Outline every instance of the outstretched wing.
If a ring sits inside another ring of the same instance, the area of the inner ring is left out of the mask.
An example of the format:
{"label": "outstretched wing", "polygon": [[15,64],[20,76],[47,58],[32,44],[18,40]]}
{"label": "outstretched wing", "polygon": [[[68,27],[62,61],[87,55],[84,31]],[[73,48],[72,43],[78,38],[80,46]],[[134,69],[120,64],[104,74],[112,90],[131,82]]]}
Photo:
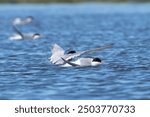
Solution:
{"label": "outstretched wing", "polygon": [[95,48],[88,50],[83,51],[72,54],[69,54],[63,58],[66,60],[73,59],[73,58],[78,57],[83,55],[92,53],[104,50],[105,49],[110,48],[114,45],[113,44],[109,44],[104,46],[103,46],[96,48]]}
{"label": "outstretched wing", "polygon": [[21,39],[24,39],[24,35],[19,31],[15,25],[13,25],[14,30],[23,38]]}
{"label": "outstretched wing", "polygon": [[74,66],[78,66],[80,65],[76,64],[64,59],[64,58],[61,57],[61,58],[64,62],[65,63],[69,64],[70,65],[76,67]]}
{"label": "outstretched wing", "polygon": [[[59,45],[55,44],[53,45],[52,46],[51,50],[52,54],[50,58],[49,58],[52,63],[55,64],[56,64],[56,61],[57,63],[60,59],[61,61],[61,57],[64,56],[65,50],[64,52],[63,47],[62,49]],[[60,63],[58,63],[58,64],[59,64]]]}
{"label": "outstretched wing", "polygon": [[61,48],[58,44],[54,43],[56,44],[53,44],[51,50],[53,55],[54,54],[58,52],[60,52],[64,54],[64,52],[65,52],[63,48]]}

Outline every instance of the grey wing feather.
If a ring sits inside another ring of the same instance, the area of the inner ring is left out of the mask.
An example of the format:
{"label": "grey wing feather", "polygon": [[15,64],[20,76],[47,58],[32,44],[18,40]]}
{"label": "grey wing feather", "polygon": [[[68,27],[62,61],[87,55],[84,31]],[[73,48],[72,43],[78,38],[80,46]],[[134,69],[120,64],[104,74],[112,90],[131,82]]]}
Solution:
{"label": "grey wing feather", "polygon": [[59,46],[59,45],[55,43],[55,44],[52,45],[52,50],[51,48],[52,54],[59,52],[64,53],[64,49]]}
{"label": "grey wing feather", "polygon": [[109,44],[101,47],[95,48],[92,49],[79,52],[77,52],[77,53],[66,56],[64,59],[67,60],[77,57],[81,56],[82,55],[92,53],[103,50],[109,48],[110,48],[114,45],[113,44]]}
{"label": "grey wing feather", "polygon": [[[57,63],[58,64],[62,63],[61,57],[64,56],[64,52],[63,48],[62,48],[58,45],[57,44],[53,44],[52,48],[51,49],[52,54],[50,58],[49,58],[52,63],[55,64]],[[60,62],[60,60],[61,60],[61,61]]]}
{"label": "grey wing feather", "polygon": [[83,54],[95,53],[93,52],[101,51],[105,49],[110,48],[114,45],[113,44],[109,44],[104,46],[96,48],[95,48],[81,52],[81,56]]}

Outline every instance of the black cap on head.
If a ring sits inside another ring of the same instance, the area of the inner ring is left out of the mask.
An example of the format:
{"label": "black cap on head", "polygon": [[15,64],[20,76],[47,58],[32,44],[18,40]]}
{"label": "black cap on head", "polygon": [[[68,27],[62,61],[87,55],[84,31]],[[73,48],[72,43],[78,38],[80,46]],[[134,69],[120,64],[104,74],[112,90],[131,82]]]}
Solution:
{"label": "black cap on head", "polygon": [[33,34],[36,35],[40,36],[40,34],[38,33]]}
{"label": "black cap on head", "polygon": [[26,18],[30,18],[33,19],[33,16],[29,16]]}
{"label": "black cap on head", "polygon": [[99,58],[94,58],[92,62],[101,62],[101,59]]}
{"label": "black cap on head", "polygon": [[77,52],[73,50],[71,51],[70,51],[66,54],[73,54]]}
{"label": "black cap on head", "polygon": [[37,36],[38,37],[42,36],[38,33],[35,33],[35,35],[34,33],[32,37],[35,38]]}

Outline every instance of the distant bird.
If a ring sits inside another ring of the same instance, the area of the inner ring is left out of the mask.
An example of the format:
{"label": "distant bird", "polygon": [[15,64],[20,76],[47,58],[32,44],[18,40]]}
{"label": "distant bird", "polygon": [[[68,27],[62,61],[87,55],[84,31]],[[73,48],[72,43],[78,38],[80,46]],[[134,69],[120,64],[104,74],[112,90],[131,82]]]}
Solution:
{"label": "distant bird", "polygon": [[39,33],[23,33],[17,29],[17,27],[13,25],[13,27],[17,34],[12,35],[9,39],[12,40],[16,40],[29,39],[38,39],[42,37]]}
{"label": "distant bird", "polygon": [[68,52],[69,53],[65,53],[64,49],[59,46],[60,45],[54,44],[52,47],[51,52],[52,50],[52,54],[50,58],[49,58],[51,63],[54,64],[59,65],[63,65],[66,63],[64,62],[69,63],[69,60],[70,62],[73,58],[78,57],[82,55],[84,55],[95,52],[100,51],[104,49],[112,47],[112,44],[107,45],[100,47],[87,50],[83,51],[77,52],[73,50]]}
{"label": "distant bird", "polygon": [[87,67],[94,66],[92,67],[99,66],[102,62],[103,61],[99,58],[80,58],[74,61],[72,61],[66,60],[62,58],[63,62],[64,60],[64,65],[61,66],[64,67]]}
{"label": "distant bird", "polygon": [[13,25],[23,25],[31,23],[33,21],[33,17],[32,16],[28,16],[28,17],[24,19],[18,18],[20,17],[15,18],[12,22]]}

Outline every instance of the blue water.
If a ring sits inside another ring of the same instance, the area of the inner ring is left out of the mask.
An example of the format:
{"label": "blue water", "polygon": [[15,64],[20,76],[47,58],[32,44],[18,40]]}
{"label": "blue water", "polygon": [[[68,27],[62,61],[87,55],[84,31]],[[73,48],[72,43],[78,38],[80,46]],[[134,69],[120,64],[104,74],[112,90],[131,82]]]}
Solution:
{"label": "blue water", "polygon": [[[30,5],[26,4],[22,5],[0,5],[0,99],[93,99],[91,100],[100,99],[150,99],[150,4],[85,4],[64,4]],[[74,49],[80,51],[111,43],[114,44],[113,48],[102,51],[88,56],[100,57],[105,63],[98,67],[76,68],[63,68],[51,64],[48,59],[51,54],[50,47],[55,43],[61,45],[66,50]],[[24,18],[28,16],[34,16],[34,23],[23,26],[18,26],[18,28],[24,32],[38,32],[45,36],[41,39],[37,40],[31,40],[13,41],[8,39],[14,32],[10,22],[17,16]]]}

